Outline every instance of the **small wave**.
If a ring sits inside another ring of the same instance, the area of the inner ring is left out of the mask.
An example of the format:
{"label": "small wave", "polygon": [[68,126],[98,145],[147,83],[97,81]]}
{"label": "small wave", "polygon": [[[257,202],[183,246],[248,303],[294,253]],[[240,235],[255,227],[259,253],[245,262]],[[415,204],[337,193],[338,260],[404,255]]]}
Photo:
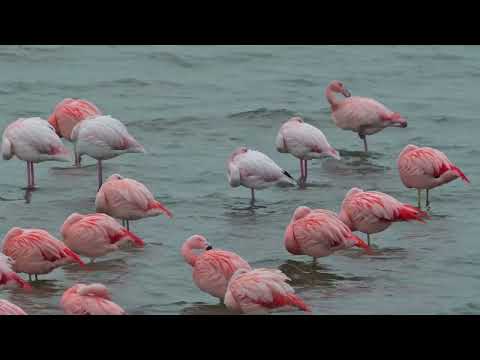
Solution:
{"label": "small wave", "polygon": [[294,116],[296,113],[290,110],[286,109],[276,109],[258,108],[258,109],[241,112],[237,113],[229,114],[228,118],[238,119],[236,118],[247,119],[256,119],[263,118],[278,119],[282,119],[286,120],[290,117]]}
{"label": "small wave", "polygon": [[149,86],[152,84],[149,82],[133,78],[122,78],[117,80],[105,81],[97,82],[97,86],[102,88],[115,87],[119,85],[124,86],[129,86],[142,87]]}
{"label": "small wave", "polygon": [[165,61],[167,62],[183,68],[191,68],[195,66],[194,62],[186,59],[176,54],[171,53],[167,52],[161,52],[157,53],[151,53],[146,56],[151,59]]}

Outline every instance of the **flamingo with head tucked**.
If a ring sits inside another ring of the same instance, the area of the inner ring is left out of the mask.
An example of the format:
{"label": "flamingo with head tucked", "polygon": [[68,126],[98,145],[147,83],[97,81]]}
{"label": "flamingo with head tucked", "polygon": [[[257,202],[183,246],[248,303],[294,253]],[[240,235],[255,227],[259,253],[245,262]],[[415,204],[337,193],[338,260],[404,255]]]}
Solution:
{"label": "flamingo with head tucked", "polygon": [[102,160],[110,159],[126,153],[145,153],[144,147],[128,133],[127,129],[120,121],[109,116],[97,116],[79,122],[73,129],[71,133],[71,138],[75,145],[78,156],[85,154],[97,160],[98,190],[101,186],[103,181],[102,168]]}
{"label": "flamingo with head tucked", "polygon": [[231,187],[237,187],[241,185],[251,189],[251,208],[254,208],[255,198],[255,189],[264,189],[279,183],[286,183],[291,184],[295,182],[291,175],[286,171],[281,168],[271,159],[266,155],[258,151],[252,150],[245,147],[238,147],[229,157],[227,163],[227,177]]}
{"label": "flamingo with head tucked", "polygon": [[[181,253],[187,263],[192,266],[193,270],[192,274],[194,282],[199,289],[223,301],[229,280],[237,269],[242,269],[251,270],[250,265],[243,259],[235,253],[218,249],[213,249],[205,237],[201,235],[194,235],[185,241],[181,248]],[[195,250],[200,252],[195,254]]]}
{"label": "flamingo with head tucked", "polygon": [[8,257],[2,253],[0,253],[0,288],[5,287],[19,287],[25,289],[31,289],[31,286],[14,271],[12,269],[12,265],[14,264],[14,260]]}
{"label": "flamingo with head tucked", "polygon": [[227,308],[233,311],[248,314],[262,314],[277,311],[289,311],[298,309],[307,312],[311,311],[309,306],[297,295],[292,287],[287,282],[289,278],[279,270],[275,269],[270,269],[260,268],[252,270],[244,269],[239,269],[234,273],[229,282],[224,300]]}
{"label": "flamingo with head tucked", "polygon": [[[58,135],[72,142],[71,133],[73,129],[79,122],[91,117],[94,117],[102,115],[101,111],[92,103],[83,99],[78,99],[66,98],[57,104],[49,118],[48,121],[55,129]],[[75,148],[75,166],[79,167],[81,162],[81,158],[77,153]]]}
{"label": "flamingo with head tucked", "polygon": [[107,288],[102,284],[97,283],[93,284],[77,284],[66,290],[61,299],[60,303],[66,315],[126,315],[125,310],[111,300],[110,294]]}
{"label": "flamingo with head tucked", "polygon": [[[408,121],[397,112],[392,111],[382,104],[373,99],[364,97],[352,96],[341,81],[335,80],[326,87],[325,95],[331,107],[332,114],[332,118],[336,126],[344,130],[350,130],[357,133],[360,138],[364,141],[364,148],[367,153],[368,149],[366,136],[374,134],[382,130],[387,127],[399,127],[403,128],[407,127]],[[340,93],[347,98],[341,100],[337,99],[335,93]]]}
{"label": "flamingo with head tucked", "polygon": [[337,150],[332,147],[321,130],[307,123],[300,117],[293,117],[284,123],[281,127],[276,138],[276,150],[282,153],[290,153],[300,160],[300,164],[301,176],[299,181],[301,185],[305,185],[307,177],[307,161],[317,158],[331,157],[340,161],[341,158]]}
{"label": "flamingo with head tucked", "polygon": [[430,206],[429,195],[429,190],[450,182],[460,177],[464,182],[469,183],[470,181],[461,170],[450,161],[444,153],[436,149],[429,147],[420,147],[410,144],[401,151],[397,160],[397,165],[402,183],[408,188],[413,188],[417,189],[418,207],[421,208],[421,190],[426,188],[426,207]]}
{"label": "flamingo with head tucked", "polygon": [[353,234],[351,230],[340,220],[334,212],[328,210],[318,209],[313,210],[305,206],[300,206],[295,211],[289,224],[286,229],[284,237],[284,242],[286,250],[294,255],[307,255],[313,257],[315,263],[317,258],[328,256],[339,250],[350,248],[354,246],[362,248],[370,252],[369,246],[361,239]]}
{"label": "flamingo with head tucked", "polygon": [[402,203],[391,196],[381,192],[373,191],[364,191],[358,188],[352,188],[346,195],[342,203],[341,210],[338,217],[353,231],[360,231],[367,234],[369,246],[370,244],[370,234],[378,233],[387,229],[393,222],[410,221],[414,220],[425,223],[424,218],[428,216],[426,212],[407,204]]}
{"label": "flamingo with head tucked", "polygon": [[80,255],[89,257],[93,263],[95,258],[100,257],[117,250],[125,243],[129,242],[136,247],[144,247],[145,243],[142,239],[122,226],[113,218],[106,214],[99,213],[83,215],[78,213],[72,213],[65,221],[60,230],[64,242],[70,249]]}
{"label": "flamingo with head tucked", "polygon": [[173,215],[170,210],[161,203],[155,199],[153,195],[147,187],[141,183],[133,179],[125,178],[118,174],[112,174],[101,187],[96,196],[95,204],[97,213],[105,213],[115,218],[125,220],[125,227],[129,230],[129,221],[148,217],[152,217],[164,214],[171,219]]}
{"label": "flamingo with head tucked", "polygon": [[70,153],[64,145],[56,133],[54,128],[46,121],[37,117],[35,118],[20,118],[8,125],[3,134],[1,151],[4,160],[9,160],[14,156],[26,162],[27,172],[27,190],[35,190],[34,163],[39,163],[45,161],[70,161],[71,157]]}
{"label": "flamingo with head tucked", "polygon": [[29,274],[29,280],[34,273],[36,279],[38,279],[37,275],[49,273],[58,267],[75,262],[83,266],[84,264],[80,257],[63,243],[55,238],[46,231],[39,229],[23,229],[18,227],[14,227],[8,231],[3,240],[3,245],[2,252],[13,259],[12,269],[17,272]]}

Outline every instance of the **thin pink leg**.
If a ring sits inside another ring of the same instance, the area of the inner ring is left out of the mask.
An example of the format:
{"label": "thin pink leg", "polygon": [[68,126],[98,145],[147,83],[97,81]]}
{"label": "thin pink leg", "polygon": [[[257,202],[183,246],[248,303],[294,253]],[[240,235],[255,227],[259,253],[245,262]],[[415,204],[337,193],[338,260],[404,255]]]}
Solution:
{"label": "thin pink leg", "polygon": [[31,189],[34,189],[35,187],[35,181],[34,170],[34,166],[33,162],[30,162],[31,181]]}
{"label": "thin pink leg", "polygon": [[300,167],[301,173],[300,182],[303,182],[304,175],[303,160],[300,160]]}
{"label": "thin pink leg", "polygon": [[103,181],[102,170],[102,165],[101,160],[97,160],[97,167],[98,185],[98,191],[102,185]]}
{"label": "thin pink leg", "polygon": [[308,171],[307,170],[307,164],[308,164],[307,160],[304,160],[304,167],[305,179],[304,181],[306,185]]}
{"label": "thin pink leg", "polygon": [[31,181],[30,166],[30,162],[28,161],[26,162],[27,178],[27,189],[30,189],[31,185]]}

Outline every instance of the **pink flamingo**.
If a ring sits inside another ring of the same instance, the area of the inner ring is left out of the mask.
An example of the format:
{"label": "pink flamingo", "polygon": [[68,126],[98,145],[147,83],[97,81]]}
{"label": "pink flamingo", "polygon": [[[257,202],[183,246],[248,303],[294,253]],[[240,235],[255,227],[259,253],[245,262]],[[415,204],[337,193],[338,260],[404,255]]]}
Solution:
{"label": "pink flamingo", "polygon": [[122,219],[128,231],[129,229],[129,220],[137,220],[143,218],[157,216],[163,213],[170,219],[173,215],[170,210],[166,208],[163,204],[156,200],[150,191],[141,183],[133,179],[125,178],[118,174],[114,174],[108,178],[98,191],[95,202],[96,208],[96,212],[101,213],[105,213],[115,218]]}
{"label": "pink flamingo", "polygon": [[68,247],[76,253],[90,258],[92,263],[96,257],[97,258],[119,249],[124,243],[129,242],[136,247],[144,247],[145,243],[142,239],[122,226],[113,218],[106,214],[99,213],[84,215],[77,213],[72,213],[65,221],[60,230],[63,240]]}
{"label": "pink flamingo", "polygon": [[444,153],[436,149],[428,147],[419,147],[409,144],[401,152],[397,160],[397,164],[401,180],[407,188],[413,188],[417,189],[418,207],[421,208],[421,190],[426,188],[426,207],[430,206],[429,197],[429,190],[452,181],[460,177],[464,182],[469,183],[470,181],[461,170],[450,161]]}
{"label": "pink flamingo", "polygon": [[[80,99],[64,99],[58,103],[48,119],[48,121],[55,129],[58,135],[72,142],[71,134],[74,127],[81,121],[89,118],[90,117],[94,117],[102,115],[102,112],[92,103],[86,100]],[[78,155],[75,148],[75,166],[80,167],[81,158]]]}
{"label": "pink flamingo", "polygon": [[[397,112],[393,112],[382,104],[375,100],[370,98],[351,96],[350,93],[340,81],[334,80],[327,86],[325,94],[327,99],[331,107],[332,113],[332,118],[337,127],[346,130],[350,130],[357,133],[364,142],[364,147],[366,153],[368,151],[366,136],[374,134],[382,130],[387,127],[407,127],[408,121]],[[336,98],[335,93],[340,93],[346,97],[343,101]]]}
{"label": "pink flamingo", "polygon": [[85,154],[97,160],[98,189],[100,188],[103,180],[102,169],[102,160],[110,159],[126,153],[145,153],[144,147],[128,133],[127,129],[120,121],[109,116],[100,116],[84,120],[77,124],[73,129],[71,133],[71,138],[75,145],[78,156]]}
{"label": "pink flamingo", "polygon": [[[239,269],[251,270],[250,265],[243,259],[235,253],[218,249],[212,250],[212,246],[208,242],[202,235],[194,235],[185,241],[181,249],[181,253],[187,263],[193,267],[193,280],[199,289],[217,298],[222,302],[226,292],[228,283],[234,272]],[[205,250],[200,254],[195,254],[193,250]]]}
{"label": "pink flamingo", "polygon": [[317,158],[330,157],[340,160],[341,158],[337,150],[328,143],[327,139],[321,130],[307,123],[300,117],[292,117],[281,126],[276,139],[276,149],[282,153],[290,153],[300,160],[300,169],[301,171],[300,184],[305,185],[307,177],[307,161]]}
{"label": "pink flamingo", "polygon": [[286,250],[294,255],[307,255],[313,257],[315,263],[317,258],[331,255],[336,251],[341,250],[355,246],[370,252],[369,246],[361,239],[353,234],[351,230],[337,217],[335,213],[327,210],[319,209],[313,210],[304,206],[300,206],[295,210],[290,223],[286,229],[284,237],[284,242]]}
{"label": "pink flamingo", "polygon": [[34,165],[32,164],[47,161],[70,161],[71,157],[69,152],[56,133],[54,128],[46,121],[38,117],[36,118],[20,118],[8,125],[3,134],[2,145],[2,155],[4,160],[9,160],[15,155],[21,160],[26,161],[27,173],[27,190],[35,190]]}
{"label": "pink flamingo", "polygon": [[29,290],[31,289],[31,286],[15,272],[11,269],[14,262],[14,260],[6,256],[2,253],[0,253],[0,288],[5,287],[18,287]]}
{"label": "pink flamingo", "polygon": [[70,315],[126,315],[126,312],[118,305],[111,301],[111,297],[107,288],[101,284],[96,283],[94,284],[77,284],[66,290],[61,299],[60,304],[64,310],[65,314]]}
{"label": "pink flamingo", "polygon": [[74,262],[84,265],[80,257],[61,242],[44,230],[38,229],[23,229],[18,227],[14,227],[8,231],[3,240],[3,253],[13,259],[12,269],[17,272],[21,272],[29,274],[30,281],[32,273],[38,281],[38,274],[46,274],[63,265]]}
{"label": "pink flamingo", "polygon": [[285,281],[290,280],[284,273],[276,269],[270,269],[260,268],[255,270],[242,269],[238,269],[231,278],[225,296],[225,305],[232,311],[250,314],[266,313],[276,311],[290,311],[295,309],[299,309],[310,313],[310,309],[298,295],[296,295],[294,289]]}
{"label": "pink flamingo", "polygon": [[2,299],[0,299],[0,315],[27,315],[27,313],[22,309],[16,305],[6,300]]}
{"label": "pink flamingo", "polygon": [[227,164],[227,177],[231,187],[237,187],[241,185],[251,189],[251,207],[254,208],[255,198],[254,189],[264,189],[279,183],[287,183],[291,184],[294,180],[289,173],[281,168],[271,159],[266,155],[258,151],[252,150],[245,147],[240,147],[233,152],[228,159]]}
{"label": "pink flamingo", "polygon": [[410,205],[402,203],[391,196],[381,192],[373,191],[364,191],[358,188],[352,188],[346,195],[342,203],[341,210],[338,217],[353,231],[360,231],[367,234],[368,238],[368,243],[370,246],[370,234],[381,232],[388,228],[393,222],[408,221],[414,220],[425,223],[423,218],[428,217],[428,214]]}

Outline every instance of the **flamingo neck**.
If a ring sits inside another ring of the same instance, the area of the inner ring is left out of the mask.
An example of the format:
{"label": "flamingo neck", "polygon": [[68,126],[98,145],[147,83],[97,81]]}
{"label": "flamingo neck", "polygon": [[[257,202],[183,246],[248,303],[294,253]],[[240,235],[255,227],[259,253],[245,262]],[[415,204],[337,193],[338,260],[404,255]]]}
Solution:
{"label": "flamingo neck", "polygon": [[347,213],[342,209],[339,214],[338,217],[346,226],[350,228],[351,231],[355,231],[356,230],[354,226],[353,227],[353,223]]}
{"label": "flamingo neck", "polygon": [[198,257],[193,251],[192,246],[191,248],[190,244],[187,243],[183,245],[181,251],[182,255],[187,263],[193,267],[195,266],[196,261]]}
{"label": "flamingo neck", "polygon": [[329,87],[327,87],[325,94],[328,101],[331,106],[332,110],[333,111],[334,111],[339,107],[340,103],[340,101],[336,99],[335,92]]}

